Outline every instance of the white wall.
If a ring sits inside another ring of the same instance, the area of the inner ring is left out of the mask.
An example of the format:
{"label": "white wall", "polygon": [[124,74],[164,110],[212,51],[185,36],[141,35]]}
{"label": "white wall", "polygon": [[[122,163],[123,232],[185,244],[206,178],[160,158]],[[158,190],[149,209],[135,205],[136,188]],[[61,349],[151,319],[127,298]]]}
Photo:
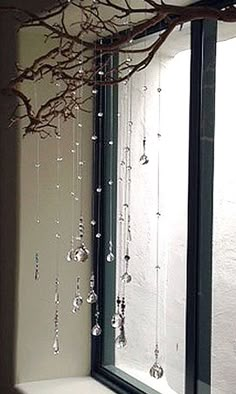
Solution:
{"label": "white wall", "polygon": [[[70,247],[71,235],[71,207],[72,163],[72,123],[68,122],[62,126],[62,134],[61,147],[63,159],[61,166],[61,184],[62,188],[61,201],[61,245],[59,265],[61,302],[59,316],[61,353],[55,357],[52,351],[54,319],[54,299],[56,259],[56,251],[55,242],[56,226],[55,222],[57,206],[56,187],[56,138],[52,136],[40,141],[40,225],[35,225],[36,203],[36,171],[34,165],[36,158],[36,136],[30,135],[24,138],[20,137],[20,160],[19,164],[20,186],[20,249],[18,299],[16,351],[16,383],[46,379],[89,375],[90,368],[90,308],[85,301],[81,311],[77,316],[71,313],[71,303],[75,290],[75,279],[78,274],[81,278],[81,289],[83,296],[87,296],[91,266],[91,260],[87,261],[84,265],[67,263],[65,259],[66,254]],[[91,127],[90,115],[83,115],[83,138],[82,143],[85,163],[84,167],[83,210],[86,232],[85,241],[91,250],[90,234],[91,162],[92,158]],[[27,64],[43,50],[42,37],[42,32],[27,31],[20,34],[19,42],[20,48],[19,58],[23,64]],[[34,281],[34,254],[39,250],[40,260],[40,278],[38,282]],[[39,102],[50,93],[50,89],[55,89],[55,85],[51,87],[44,85],[36,88]],[[25,86],[29,93],[33,93],[32,86]]]}

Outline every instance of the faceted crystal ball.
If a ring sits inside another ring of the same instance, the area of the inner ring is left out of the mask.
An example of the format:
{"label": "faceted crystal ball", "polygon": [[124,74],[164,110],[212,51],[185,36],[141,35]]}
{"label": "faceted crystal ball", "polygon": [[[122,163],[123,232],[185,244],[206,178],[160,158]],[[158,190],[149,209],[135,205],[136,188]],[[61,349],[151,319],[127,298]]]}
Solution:
{"label": "faceted crystal ball", "polygon": [[99,324],[97,322],[93,327],[91,332],[93,336],[100,336],[102,332],[102,330]]}
{"label": "faceted crystal ball", "polygon": [[77,262],[84,262],[88,259],[89,255],[89,251],[83,243],[79,246],[79,247],[75,249],[74,254],[74,261]]}
{"label": "faceted crystal ball", "polygon": [[151,377],[156,378],[154,379],[158,379],[162,378],[162,377],[164,373],[163,368],[155,361],[149,372]]}
{"label": "faceted crystal ball", "polygon": [[144,165],[148,164],[149,160],[146,154],[143,154],[140,158],[139,160],[142,165]]}
{"label": "faceted crystal ball", "polygon": [[121,280],[122,282],[127,284],[131,282],[132,280],[132,276],[127,272],[126,272],[121,276]]}
{"label": "faceted crystal ball", "polygon": [[122,324],[122,318],[120,314],[117,313],[113,315],[111,319],[111,326],[114,328],[120,328]]}
{"label": "faceted crystal ball", "polygon": [[113,262],[115,259],[115,257],[113,253],[112,252],[108,252],[110,253],[108,254],[106,259],[108,263],[109,262]]}
{"label": "faceted crystal ball", "polygon": [[79,311],[81,306],[83,303],[83,298],[79,295],[77,295],[73,300],[72,304],[73,306],[73,310],[72,308],[73,313],[75,313]]}
{"label": "faceted crystal ball", "polygon": [[91,290],[88,295],[87,300],[87,301],[89,304],[93,304],[97,302],[98,297],[94,290]]}

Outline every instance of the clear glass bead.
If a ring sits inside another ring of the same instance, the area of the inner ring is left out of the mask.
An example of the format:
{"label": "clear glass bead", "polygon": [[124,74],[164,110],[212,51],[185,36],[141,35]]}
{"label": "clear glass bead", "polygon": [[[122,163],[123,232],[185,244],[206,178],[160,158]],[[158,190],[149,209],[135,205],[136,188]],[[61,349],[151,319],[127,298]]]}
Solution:
{"label": "clear glass bead", "polygon": [[96,225],[96,223],[95,219],[92,219],[91,221],[91,225],[94,226]]}
{"label": "clear glass bead", "polygon": [[100,187],[99,187],[95,190],[99,193],[103,192],[102,191],[102,188]]}
{"label": "clear glass bead", "polygon": [[111,180],[108,181],[109,186],[112,186],[113,185],[113,181]]}
{"label": "clear glass bead", "polygon": [[94,88],[92,90],[92,94],[96,95],[98,93],[98,89]]}
{"label": "clear glass bead", "polygon": [[40,168],[40,163],[35,163],[35,168]]}
{"label": "clear glass bead", "polygon": [[144,85],[142,89],[145,93],[148,89],[146,85]]}
{"label": "clear glass bead", "polygon": [[101,237],[101,233],[97,233],[96,236],[96,238],[100,239]]}
{"label": "clear glass bead", "polygon": [[98,75],[102,76],[103,74],[104,76],[104,71],[103,70],[99,70],[98,73]]}
{"label": "clear glass bead", "polygon": [[56,233],[56,238],[59,239],[61,238],[61,234],[60,233]]}
{"label": "clear glass bead", "polygon": [[98,115],[99,118],[102,118],[103,116],[103,112],[99,112]]}
{"label": "clear glass bead", "polygon": [[91,141],[96,141],[98,139],[97,135],[93,134],[91,138],[93,140]]}
{"label": "clear glass bead", "polygon": [[57,161],[59,162],[63,161],[63,158],[61,157],[57,157]]}
{"label": "clear glass bead", "polygon": [[114,143],[111,139],[109,142],[109,146],[110,144],[112,146]]}

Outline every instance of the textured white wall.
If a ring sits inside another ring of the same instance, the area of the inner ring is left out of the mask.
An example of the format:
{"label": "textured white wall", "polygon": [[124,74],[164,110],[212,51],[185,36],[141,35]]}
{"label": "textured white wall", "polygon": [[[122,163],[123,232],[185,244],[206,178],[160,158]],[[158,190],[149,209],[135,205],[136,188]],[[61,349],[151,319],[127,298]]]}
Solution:
{"label": "textured white wall", "polygon": [[[16,382],[22,382],[63,377],[88,375],[90,370],[90,308],[85,301],[81,311],[77,316],[71,313],[71,303],[75,290],[75,280],[78,273],[81,278],[81,289],[83,296],[87,296],[91,266],[90,260],[83,265],[71,264],[67,263],[65,259],[66,254],[70,247],[71,233],[71,202],[72,168],[72,123],[68,123],[62,126],[61,148],[63,159],[61,166],[61,184],[62,188],[61,201],[61,244],[59,265],[61,302],[60,307],[60,336],[61,354],[55,357],[52,351],[54,319],[54,300],[56,256],[55,238],[56,230],[55,220],[57,207],[56,188],[56,137],[50,137],[40,142],[40,158],[41,162],[40,173],[40,216],[41,222],[39,226],[35,225],[36,203],[36,171],[34,165],[36,158],[36,137],[31,135],[20,139],[20,160],[19,164],[20,180],[20,249],[17,326],[16,355]],[[83,138],[82,142],[85,162],[84,169],[83,204],[86,233],[85,240],[90,249],[90,214],[91,178],[91,117],[83,114]],[[19,59],[24,64],[30,63],[34,56],[38,55],[42,49],[42,32],[28,31],[20,34],[19,42],[20,48]],[[39,250],[40,260],[40,282],[34,282],[34,254]],[[55,85],[49,88],[44,85],[37,88],[38,101],[50,94],[50,89],[55,89]],[[27,90],[32,94],[32,87],[26,86]]]}

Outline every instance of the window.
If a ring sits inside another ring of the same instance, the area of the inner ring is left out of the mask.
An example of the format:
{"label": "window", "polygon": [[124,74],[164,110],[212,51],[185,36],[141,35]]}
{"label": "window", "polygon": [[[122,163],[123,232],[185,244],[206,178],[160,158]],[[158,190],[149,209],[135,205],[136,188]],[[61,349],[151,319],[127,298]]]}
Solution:
{"label": "window", "polygon": [[[222,394],[233,391],[235,373],[233,362],[235,348],[233,335],[234,331],[234,320],[226,327],[229,313],[233,316],[234,288],[229,279],[233,272],[235,248],[233,244],[235,189],[233,169],[233,111],[227,98],[234,95],[233,82],[230,89],[223,78],[225,61],[233,66],[228,71],[228,78],[233,81],[235,60],[231,58],[235,50],[236,25],[216,24],[211,21],[197,21],[173,33],[147,69],[135,75],[127,85],[103,88],[100,105],[103,104],[104,123],[98,122],[98,129],[103,142],[97,148],[97,157],[102,158],[96,176],[103,180],[104,194],[98,214],[101,221],[104,235],[99,250],[95,238],[95,253],[98,257],[97,272],[100,278],[102,299],[100,305],[104,329],[102,338],[93,342],[93,375],[119,393],[178,394]],[[111,318],[116,310],[117,295],[123,296],[125,290],[125,329],[128,345],[122,350],[115,348],[115,340],[120,331],[111,328]],[[158,331],[159,361],[164,370],[163,378],[156,380],[148,374],[152,361]],[[125,286],[119,279],[127,271],[133,280]],[[155,31],[140,39],[151,43],[158,31],[158,25]],[[110,245],[116,259],[110,263],[106,261]],[[125,259],[128,236],[132,238],[129,247],[130,262]],[[142,154],[147,154],[149,163],[142,165],[139,161]],[[223,349],[220,340],[223,330],[228,334]],[[226,141],[223,133],[225,116],[228,120]],[[131,178],[130,189],[123,187],[125,176],[127,181]],[[227,308],[221,298],[226,290],[225,300]],[[229,368],[228,351],[231,358],[231,368]],[[132,169],[132,175],[127,169],[127,163]],[[218,34],[217,57],[216,52],[217,30]],[[158,270],[158,287],[155,277]],[[225,258],[225,265],[222,271],[222,262]],[[216,143],[214,161],[214,138]],[[141,41],[137,41],[134,45],[139,46]],[[129,148],[132,142],[132,156]],[[125,219],[127,226],[122,225]]]}

